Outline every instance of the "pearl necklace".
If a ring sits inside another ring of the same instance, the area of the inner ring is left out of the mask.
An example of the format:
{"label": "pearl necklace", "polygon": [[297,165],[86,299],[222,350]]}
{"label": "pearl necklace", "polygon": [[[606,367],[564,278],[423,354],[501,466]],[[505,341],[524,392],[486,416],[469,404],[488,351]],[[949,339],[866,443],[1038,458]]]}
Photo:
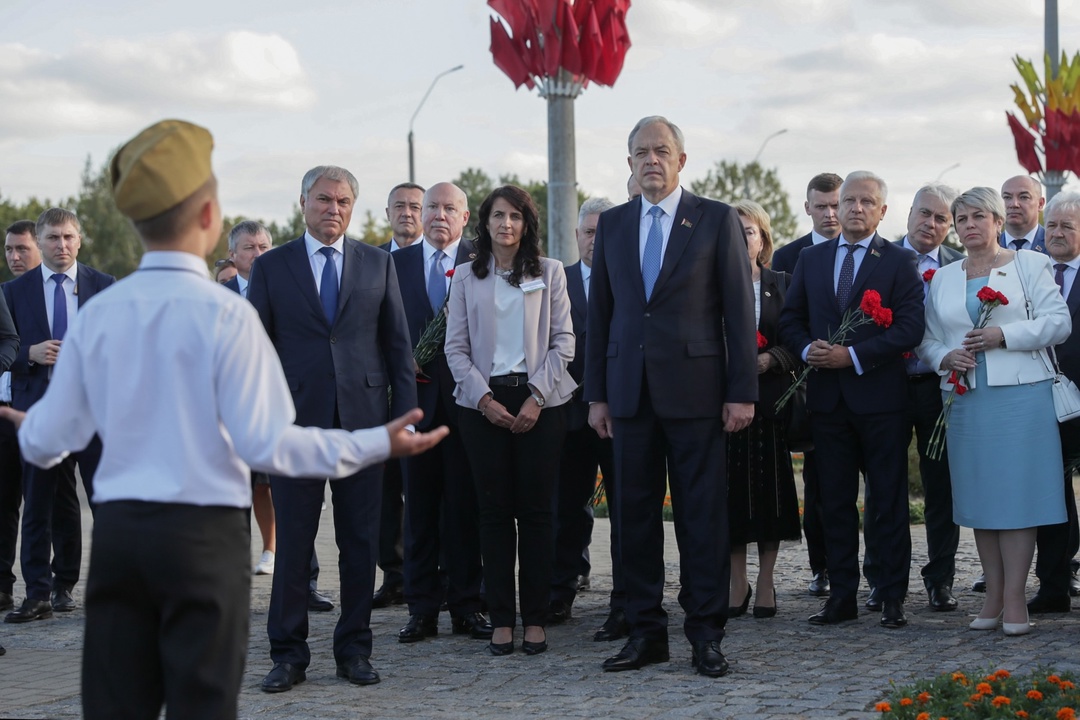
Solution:
{"label": "pearl necklace", "polygon": [[1001,248],[999,247],[987,265],[977,271],[971,267],[971,257],[965,263],[965,269],[969,278],[978,277],[989,272],[994,266],[1000,254]]}

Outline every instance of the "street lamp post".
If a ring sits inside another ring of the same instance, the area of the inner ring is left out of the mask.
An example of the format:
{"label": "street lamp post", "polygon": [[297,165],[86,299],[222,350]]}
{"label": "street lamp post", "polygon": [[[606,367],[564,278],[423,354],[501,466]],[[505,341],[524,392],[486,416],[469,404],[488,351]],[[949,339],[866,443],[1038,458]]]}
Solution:
{"label": "street lamp post", "polygon": [[789,131],[785,128],[775,132],[765,138],[758,151],[751,162],[744,170],[744,196],[747,200],[752,199],[750,196],[749,179],[748,172],[750,167],[757,164],[767,144],[773,139]]}
{"label": "street lamp post", "polygon": [[935,182],[939,182],[945,174],[960,167],[961,163],[956,163],[949,166],[942,170],[938,175],[935,180]]}
{"label": "street lamp post", "polygon": [[436,75],[412,116],[409,123],[408,142],[409,182],[415,182],[414,163],[413,124],[417,116],[439,79],[446,75],[462,69],[464,65],[458,65]]}

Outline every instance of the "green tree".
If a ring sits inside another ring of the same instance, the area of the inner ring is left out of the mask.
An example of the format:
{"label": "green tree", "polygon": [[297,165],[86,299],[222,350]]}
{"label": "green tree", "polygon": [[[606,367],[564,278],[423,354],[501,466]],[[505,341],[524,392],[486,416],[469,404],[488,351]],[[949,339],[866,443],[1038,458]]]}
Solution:
{"label": "green tree", "polygon": [[468,168],[452,181],[467,195],[470,217],[462,236],[473,239],[477,235],[477,231],[480,205],[496,186],[490,177],[479,168]]}
{"label": "green tree", "polygon": [[266,225],[271,234],[275,246],[283,244],[299,237],[305,232],[306,226],[301,208],[298,203],[293,203],[291,214],[288,220],[283,223],[273,222]]}
{"label": "green tree", "polygon": [[385,217],[381,218],[377,218],[370,210],[367,210],[358,235],[354,233],[353,237],[367,244],[377,246],[381,245],[389,241],[392,232],[389,223]]}
{"label": "green tree", "polygon": [[775,169],[765,169],[757,162],[741,165],[721,159],[704,179],[693,181],[690,186],[693,193],[728,203],[744,198],[752,199],[762,205],[770,217],[773,233],[774,245],[782,245],[795,237],[798,231],[797,219],[791,208],[789,196],[782,186]]}
{"label": "green tree", "polygon": [[[27,220],[36,221],[42,212],[53,206],[53,202],[48,199],[41,200],[35,197],[29,198],[25,203],[17,204],[10,199],[6,199],[0,196],[0,230],[4,230],[13,223],[20,220]],[[0,282],[5,282],[14,278],[4,262],[0,267]],[[61,204],[67,206],[73,204],[69,201]]]}
{"label": "green tree", "polygon": [[120,279],[136,270],[143,253],[142,244],[129,221],[117,208],[113,196],[108,161],[94,172],[89,155],[82,171],[80,191],[71,209],[79,216],[83,238],[78,260]]}

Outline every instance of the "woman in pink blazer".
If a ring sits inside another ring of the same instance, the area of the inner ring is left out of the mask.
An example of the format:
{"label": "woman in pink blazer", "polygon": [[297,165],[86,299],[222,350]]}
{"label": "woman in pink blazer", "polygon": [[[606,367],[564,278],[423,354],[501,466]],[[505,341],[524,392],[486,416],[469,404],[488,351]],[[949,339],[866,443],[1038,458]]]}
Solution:
{"label": "woman in pink blazer", "polygon": [[480,514],[480,534],[487,602],[494,631],[489,648],[493,655],[508,655],[514,650],[513,631],[516,621],[514,582],[515,546],[520,567],[520,611],[525,631],[521,649],[532,656],[547,649],[544,627],[553,561],[553,498],[565,425],[562,409],[577,385],[566,370],[575,346],[563,264],[540,256],[537,209],[527,192],[510,184],[497,189],[481,204],[476,260],[457,267],[451,284],[445,353],[457,386],[454,395],[462,410],[460,430],[476,482]]}

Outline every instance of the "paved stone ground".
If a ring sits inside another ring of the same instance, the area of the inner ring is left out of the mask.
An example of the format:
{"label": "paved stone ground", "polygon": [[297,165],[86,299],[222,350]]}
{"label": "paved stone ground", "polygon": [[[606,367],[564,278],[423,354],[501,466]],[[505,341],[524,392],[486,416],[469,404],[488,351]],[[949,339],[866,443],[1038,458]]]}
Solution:
{"label": "paved stone ground", "polygon": [[[265,628],[271,578],[254,577],[248,664],[240,700],[242,718],[430,718],[449,719],[558,717],[685,718],[863,719],[878,716],[871,708],[892,681],[900,683],[954,669],[1004,667],[1015,672],[1047,663],[1061,669],[1080,670],[1075,650],[1080,632],[1080,613],[1041,616],[1032,634],[1017,638],[968,631],[966,625],[981,605],[981,596],[967,590],[979,567],[970,531],[962,533],[957,582],[960,611],[934,614],[927,609],[917,566],[926,559],[923,527],[912,527],[914,561],[908,605],[909,628],[891,631],[878,627],[878,616],[865,613],[856,622],[833,628],[817,628],[806,623],[821,601],[806,594],[805,548],[795,543],[781,549],[777,571],[779,615],[762,621],[747,616],[730,621],[724,649],[733,667],[727,677],[715,680],[698,677],[690,667],[690,651],[679,629],[682,617],[677,602],[677,552],[671,525],[667,524],[668,585],[665,602],[672,622],[672,662],[633,672],[605,674],[598,667],[622,645],[593,643],[590,636],[605,618],[610,579],[606,521],[600,520],[594,533],[592,589],[579,595],[571,622],[549,630],[550,651],[538,656],[491,657],[484,642],[451,635],[448,615],[442,616],[439,637],[408,646],[396,643],[396,631],[408,617],[403,606],[373,612],[375,647],[372,662],[384,678],[379,685],[362,688],[337,679],[330,646],[338,611],[311,614],[312,661],[307,682],[282,695],[261,693],[258,683],[270,667]],[[84,614],[82,610],[25,625],[0,624],[0,643],[9,651],[0,660],[0,718],[75,718],[80,717],[79,672]],[[326,558],[320,586],[336,598],[337,576],[331,514],[326,512],[318,541],[320,557]],[[74,596],[82,603],[81,582]],[[260,550],[253,542],[253,562]]]}

